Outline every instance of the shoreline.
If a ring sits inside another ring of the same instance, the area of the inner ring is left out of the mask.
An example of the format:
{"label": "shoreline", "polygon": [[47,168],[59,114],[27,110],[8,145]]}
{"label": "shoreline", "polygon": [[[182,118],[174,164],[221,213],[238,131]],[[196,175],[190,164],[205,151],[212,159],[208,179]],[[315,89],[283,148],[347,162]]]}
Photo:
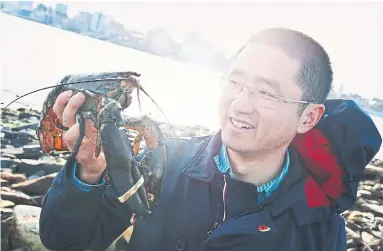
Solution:
{"label": "shoreline", "polygon": [[[42,202],[57,173],[61,170],[69,154],[52,154],[52,156],[44,156],[36,137],[35,130],[39,120],[39,112],[26,108],[12,109],[4,111],[2,107],[1,128],[1,171],[0,175],[1,185],[1,196],[0,207],[2,215],[1,221],[2,235],[1,233],[2,250],[6,251],[37,250],[47,250],[42,245],[37,229],[39,229],[39,218]],[[370,250],[378,251],[383,248],[380,240],[383,235],[383,160],[374,159],[366,168],[357,193],[357,200],[353,207],[342,214],[346,221],[347,243],[348,250],[358,251],[370,246]],[[179,137],[188,137],[211,133],[198,125],[187,127],[177,127]],[[117,251],[114,247],[115,241],[106,251]]]}

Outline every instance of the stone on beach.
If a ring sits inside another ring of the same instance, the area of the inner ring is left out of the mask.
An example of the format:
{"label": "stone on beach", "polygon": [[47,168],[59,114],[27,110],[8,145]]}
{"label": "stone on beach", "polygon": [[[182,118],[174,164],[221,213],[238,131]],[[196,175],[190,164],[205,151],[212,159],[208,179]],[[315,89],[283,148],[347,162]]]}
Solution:
{"label": "stone on beach", "polygon": [[[0,202],[1,216],[1,250],[12,250],[16,251],[33,250],[48,250],[43,247],[38,233],[39,229],[38,223],[43,199],[57,174],[62,168],[69,154],[44,156],[37,140],[32,132],[37,124],[38,112],[27,109],[3,112],[1,130],[1,168],[0,177],[1,187],[0,192],[1,198]],[[383,249],[383,160],[373,160],[366,168],[357,193],[357,200],[353,208],[343,213],[346,222],[347,244],[348,251],[370,250],[377,251]],[[207,128],[196,126],[190,126],[172,125],[177,137],[191,137],[195,135],[205,135],[211,133]],[[167,136],[174,137],[173,130],[166,124],[162,124],[163,130]],[[114,251],[123,239],[118,239],[106,250]],[[127,229],[127,235],[131,235],[131,229]]]}

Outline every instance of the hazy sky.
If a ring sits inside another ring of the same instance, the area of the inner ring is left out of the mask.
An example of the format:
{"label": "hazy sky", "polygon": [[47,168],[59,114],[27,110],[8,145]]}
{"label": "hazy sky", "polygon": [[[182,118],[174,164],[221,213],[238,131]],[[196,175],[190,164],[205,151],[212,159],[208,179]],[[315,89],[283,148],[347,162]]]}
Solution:
{"label": "hazy sky", "polygon": [[383,88],[379,88],[381,84],[380,74],[382,70],[379,64],[383,55],[382,45],[383,41],[383,3],[373,2],[352,2],[340,1],[336,2],[312,1],[301,2],[295,1],[285,2],[260,1],[254,2],[214,1],[210,2],[192,1],[157,1],[97,2],[91,1],[87,2],[67,1],[71,15],[79,10],[94,12],[101,11],[112,16],[127,27],[144,32],[157,27],[164,28],[178,41],[182,41],[183,36],[190,32],[197,32],[202,38],[211,42],[218,48],[229,54],[234,53],[246,40],[253,33],[260,29],[268,27],[281,26],[300,30],[312,36],[324,45],[329,54],[335,69],[335,83],[343,83],[346,89],[355,92],[361,92],[365,95],[383,97]]}

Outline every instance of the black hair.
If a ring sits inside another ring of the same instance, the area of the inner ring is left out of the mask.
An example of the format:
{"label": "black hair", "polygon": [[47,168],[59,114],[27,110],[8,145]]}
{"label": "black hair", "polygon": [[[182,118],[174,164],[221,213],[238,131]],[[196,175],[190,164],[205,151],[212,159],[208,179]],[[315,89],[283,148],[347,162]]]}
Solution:
{"label": "black hair", "polygon": [[[310,102],[323,104],[326,100],[330,92],[333,79],[333,73],[331,63],[328,55],[324,48],[316,41],[307,35],[301,32],[284,28],[274,28],[261,31],[252,36],[244,46],[239,51],[236,56],[249,44],[256,42],[278,47],[285,53],[292,58],[297,59],[301,62],[301,68],[296,80],[302,91],[302,95],[301,99]],[[300,110],[303,111],[306,106],[301,104]]]}

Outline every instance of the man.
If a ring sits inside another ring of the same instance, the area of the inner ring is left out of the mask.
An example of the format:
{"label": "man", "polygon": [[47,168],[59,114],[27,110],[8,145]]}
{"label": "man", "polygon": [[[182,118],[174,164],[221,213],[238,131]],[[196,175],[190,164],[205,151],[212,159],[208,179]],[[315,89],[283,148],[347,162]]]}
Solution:
{"label": "man", "polygon": [[[311,38],[299,32],[286,29],[268,29],[254,35],[239,53],[231,70],[223,82],[221,97],[219,105],[220,131],[211,136],[196,137],[189,140],[171,139],[167,140],[168,161],[160,195],[160,202],[150,217],[136,224],[127,250],[274,250],[335,251],[346,250],[345,222],[339,214],[351,207],[355,201],[357,186],[365,167],[380,148],[381,138],[371,119],[351,101],[333,100],[326,101],[332,83],[332,71],[329,58],[324,49]],[[47,248],[57,250],[105,250],[130,224],[132,213],[121,209],[115,191],[101,175],[106,167],[104,156],[94,159],[94,129],[89,121],[86,132],[90,139],[84,141],[76,160],[69,160],[56,178],[45,199],[41,216],[40,232],[42,241]],[[59,96],[53,109],[69,128],[64,139],[72,148],[79,131],[74,115],[84,100],[84,96],[77,94],[72,97],[70,92]],[[177,151],[180,145],[183,152]]]}

